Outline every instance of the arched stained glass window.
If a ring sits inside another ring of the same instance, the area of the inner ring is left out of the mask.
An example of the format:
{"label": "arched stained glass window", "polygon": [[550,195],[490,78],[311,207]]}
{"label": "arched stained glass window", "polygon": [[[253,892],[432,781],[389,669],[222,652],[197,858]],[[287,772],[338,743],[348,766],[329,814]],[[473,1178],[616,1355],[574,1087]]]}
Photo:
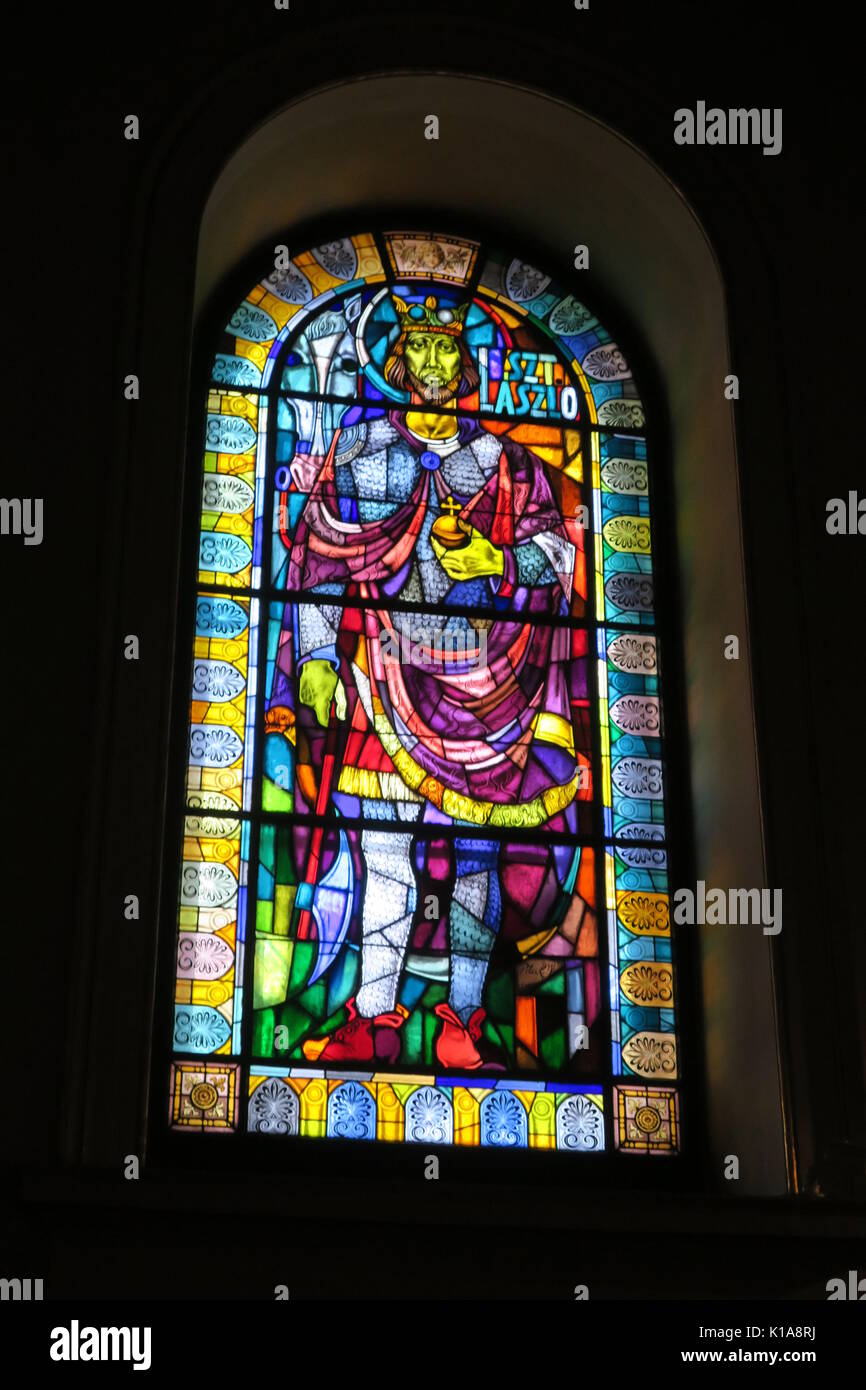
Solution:
{"label": "arched stained glass window", "polygon": [[644,411],[626,359],[590,310],[541,270],[471,239],[404,231],[348,236],[297,255],[257,283],[232,315],[214,355],[207,404],[169,1114],[172,1129],[414,1143],[667,1155],[679,1149],[677,1042],[668,896],[664,774]]}

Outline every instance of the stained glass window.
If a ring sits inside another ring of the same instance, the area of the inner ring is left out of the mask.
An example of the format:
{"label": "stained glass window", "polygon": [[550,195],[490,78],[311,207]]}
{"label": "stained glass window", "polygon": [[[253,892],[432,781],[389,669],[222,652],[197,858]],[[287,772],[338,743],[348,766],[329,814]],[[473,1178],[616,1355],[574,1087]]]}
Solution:
{"label": "stained glass window", "polygon": [[665,782],[644,409],[625,356],[588,306],[538,268],[471,239],[404,231],[346,236],[297,255],[251,288],[216,344],[207,394],[169,1108],[173,1130],[392,1142],[665,1155],[679,1149],[678,1057],[668,895]]}

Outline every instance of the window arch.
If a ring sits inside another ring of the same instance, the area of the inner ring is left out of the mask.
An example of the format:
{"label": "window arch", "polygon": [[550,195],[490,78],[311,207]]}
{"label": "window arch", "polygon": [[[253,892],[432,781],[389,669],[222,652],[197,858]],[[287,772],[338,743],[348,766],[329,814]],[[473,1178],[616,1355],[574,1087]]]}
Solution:
{"label": "window arch", "polygon": [[679,1149],[678,1056],[668,900],[663,751],[644,408],[625,357],[587,306],[536,267],[474,239],[421,231],[351,234],[292,257],[264,275],[234,312],[215,353],[208,392],[169,1121],[177,1129],[670,1155]]}

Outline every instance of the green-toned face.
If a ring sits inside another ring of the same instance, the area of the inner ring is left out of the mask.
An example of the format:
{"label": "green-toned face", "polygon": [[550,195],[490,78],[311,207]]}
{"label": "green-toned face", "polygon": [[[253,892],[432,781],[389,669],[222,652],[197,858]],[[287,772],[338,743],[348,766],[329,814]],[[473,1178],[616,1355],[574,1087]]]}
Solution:
{"label": "green-toned face", "polygon": [[410,371],[421,383],[442,387],[459,375],[461,367],[460,353],[454,337],[441,333],[416,331],[410,334],[405,344],[405,358]]}

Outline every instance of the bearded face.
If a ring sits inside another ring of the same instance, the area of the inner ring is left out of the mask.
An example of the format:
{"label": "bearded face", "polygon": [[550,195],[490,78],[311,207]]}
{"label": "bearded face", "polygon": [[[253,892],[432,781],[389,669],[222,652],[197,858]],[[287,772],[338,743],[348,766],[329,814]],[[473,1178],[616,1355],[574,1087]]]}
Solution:
{"label": "bearded face", "polygon": [[405,343],[404,354],[409,380],[414,391],[426,402],[441,404],[451,399],[457,391],[463,365],[459,348],[454,336],[442,333],[416,331],[409,334]]}

